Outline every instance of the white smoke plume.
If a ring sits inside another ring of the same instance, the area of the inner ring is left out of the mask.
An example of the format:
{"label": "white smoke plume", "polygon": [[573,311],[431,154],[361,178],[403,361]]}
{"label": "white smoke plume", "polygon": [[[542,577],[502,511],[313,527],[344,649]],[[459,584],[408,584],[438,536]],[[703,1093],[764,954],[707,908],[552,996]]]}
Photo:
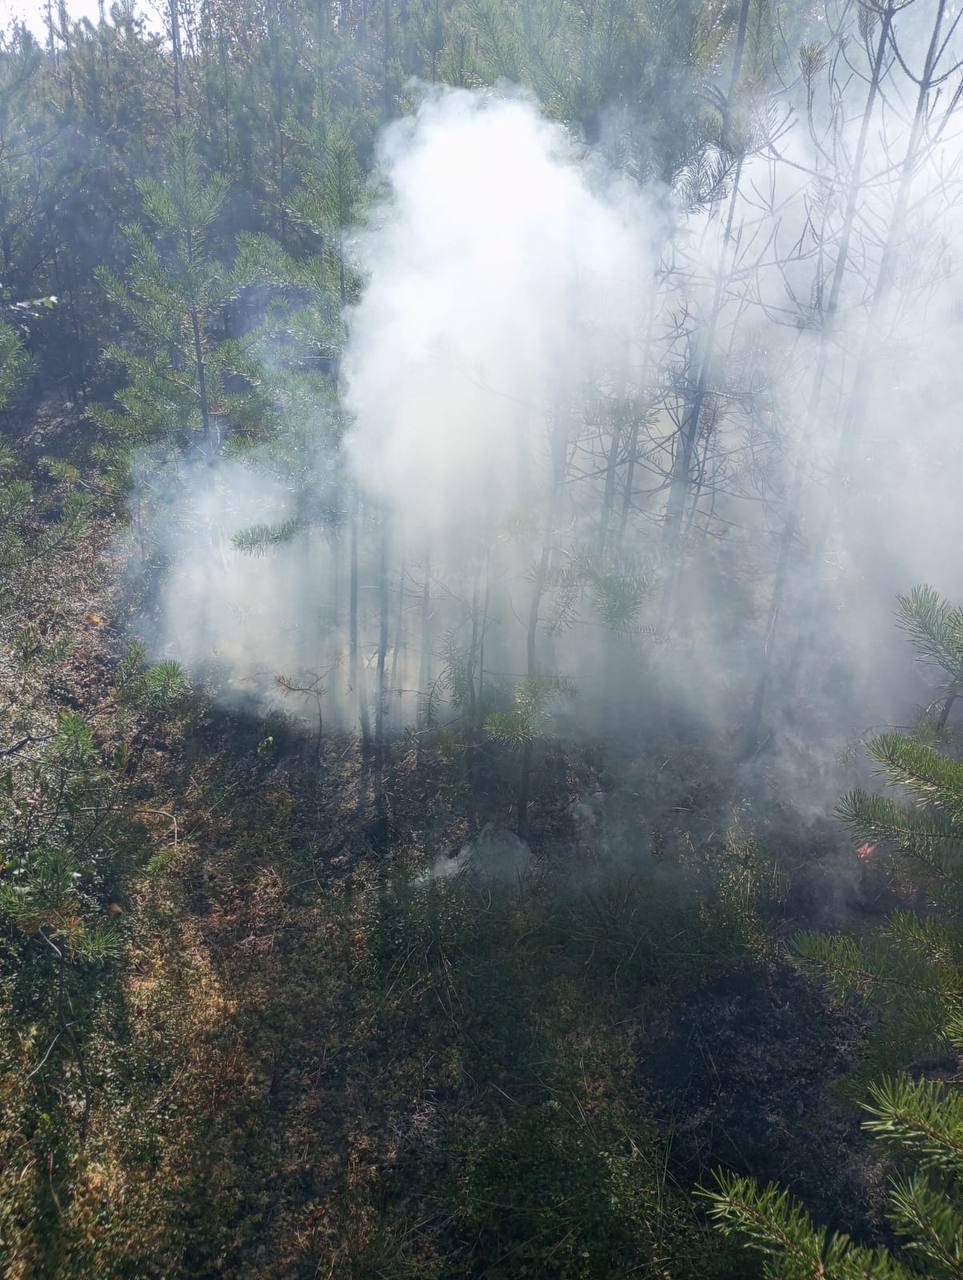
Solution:
{"label": "white smoke plume", "polygon": [[[391,537],[392,600],[421,591],[428,575],[445,590],[432,592],[433,643],[439,650],[464,621],[457,604],[487,554],[492,597],[507,613],[525,609],[525,575],[555,482],[553,448],[591,413],[600,395],[628,397],[639,392],[643,326],[652,309],[658,244],[665,220],[659,200],[609,171],[519,92],[429,92],[414,116],[392,125],[381,138],[378,171],[385,193],[351,243],[366,282],[360,302],[347,315],[349,339],[342,363],[343,404],[349,418],[346,459],[370,521],[383,521]],[[359,690],[348,687],[348,530],[334,540],[315,530],[255,558],[232,547],[232,537],[248,525],[285,520],[293,509],[281,483],[263,477],[256,456],[247,467],[237,462],[182,468],[155,509],[164,514],[153,530],[170,563],[161,597],[155,647],[199,670],[216,668],[225,698],[246,690],[276,699],[272,673],[325,669],[334,722],[353,722]],[[360,553],[362,666],[372,667],[378,558],[370,537]],[[392,666],[397,685],[413,692],[425,675],[423,660],[395,652]],[[519,667],[520,652],[493,626],[489,656],[499,650],[507,668]],[[395,725],[415,714],[416,699],[395,708]],[[197,536],[201,524],[218,526],[217,537]]]}
{"label": "white smoke plume", "polygon": [[[735,173],[685,175],[673,194],[621,178],[518,91],[426,90],[415,113],[382,133],[377,169],[382,195],[349,242],[366,283],[346,318],[349,336],[341,367],[345,470],[361,500],[345,499],[335,529],[309,528],[259,559],[233,549],[230,537],[244,526],[293,514],[294,494],[254,466],[227,463],[165,496],[162,540],[170,560],[153,646],[198,670],[218,664],[223,697],[245,689],[276,699],[275,674],[323,673],[328,722],[353,728],[378,679],[390,695],[389,731],[411,722],[428,697],[456,711],[536,674],[570,682],[578,692],[551,711],[577,733],[639,733],[676,716],[724,736],[740,728],[766,655],[767,616],[783,547],[791,548],[778,624],[770,738],[794,759],[818,756],[833,765],[833,746],[868,723],[905,716],[922,693],[891,621],[894,595],[923,579],[963,599],[963,563],[952,551],[962,533],[963,448],[959,429],[962,238],[950,134],[920,154],[887,306],[872,304],[897,197],[908,126],[876,108],[833,326],[819,329],[846,215],[845,184],[825,171],[830,153],[852,163],[861,118],[855,108],[839,127],[831,153],[799,123],[743,160]],[[701,407],[676,555],[662,533],[677,441],[695,399]],[[351,547],[357,542],[357,671],[351,660]],[[219,537],[196,537],[197,510],[216,506]],[[676,575],[667,607],[660,586]]]}
{"label": "white smoke plume", "polygon": [[652,206],[639,192],[586,162],[562,128],[548,120],[524,97],[459,91],[431,94],[413,117],[392,125],[381,138],[380,159],[390,190],[359,247],[369,283],[350,319],[350,340],[344,364],[345,403],[355,423],[350,439],[350,457],[360,484],[371,496],[387,503],[407,534],[474,536],[481,520],[497,522],[544,487],[549,435],[557,415],[577,413],[593,388],[627,386],[639,378],[642,324],[653,295],[655,261]]}

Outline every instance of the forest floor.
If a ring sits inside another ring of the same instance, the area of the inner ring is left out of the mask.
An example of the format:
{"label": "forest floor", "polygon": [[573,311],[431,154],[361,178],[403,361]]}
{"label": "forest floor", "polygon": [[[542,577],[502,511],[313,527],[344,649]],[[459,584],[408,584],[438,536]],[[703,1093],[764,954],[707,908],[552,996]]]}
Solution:
{"label": "forest floor", "polygon": [[[88,1077],[90,1116],[84,1124],[78,1061],[61,1041],[38,1070],[42,1000],[22,976],[8,979],[0,1081],[0,1259],[11,1280],[57,1277],[447,1277],[751,1277],[753,1261],[711,1231],[692,1189],[720,1165],[777,1180],[799,1194],[822,1220],[868,1238],[881,1236],[886,1171],[861,1137],[856,1110],[836,1090],[863,1042],[863,1019],[806,982],[785,959],[791,932],[818,918],[843,858],[851,896],[870,911],[881,888],[825,825],[794,825],[749,805],[734,774],[698,742],[676,739],[617,748],[548,740],[537,750],[528,838],[533,860],[519,879],[424,873],[486,828],[497,835],[509,820],[519,764],[514,754],[445,732],[397,738],[380,766],[346,736],[318,741],[293,719],[226,711],[197,689],[166,720],[123,713],[117,684],[131,609],[108,523],[95,524],[72,550],[51,563],[6,611],[1,697],[13,716],[9,733],[33,736],[17,764],[40,752],[64,710],[82,712],[104,761],[123,753],[121,788],[146,852],[107,904],[121,943],[75,1021]],[[43,662],[23,659],[25,632],[36,646],[59,644]]]}

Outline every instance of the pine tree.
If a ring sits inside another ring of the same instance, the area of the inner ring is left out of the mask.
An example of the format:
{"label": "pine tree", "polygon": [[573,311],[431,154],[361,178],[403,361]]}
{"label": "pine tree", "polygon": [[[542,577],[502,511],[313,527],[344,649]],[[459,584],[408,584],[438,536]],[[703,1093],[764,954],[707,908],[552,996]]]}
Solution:
{"label": "pine tree", "polygon": [[12,396],[25,380],[32,366],[32,361],[18,333],[10,325],[0,324],[0,409],[4,408]]}
{"label": "pine tree", "polygon": [[[0,892],[0,924],[13,930],[21,965],[38,979],[41,996],[34,1029],[50,1037],[34,1071],[51,1072],[65,1052],[77,1071],[85,1124],[91,1109],[93,1082],[83,1046],[82,1015],[96,997],[101,969],[118,954],[121,940],[115,917],[124,913],[117,900],[124,895],[130,874],[145,860],[147,848],[141,817],[159,812],[134,802],[129,774],[130,747],[122,741],[114,752],[102,751],[87,720],[80,714],[63,712],[51,733],[30,735],[0,752],[7,767],[0,779],[0,842],[4,850]],[[118,729],[125,718],[160,721],[180,706],[186,686],[179,668],[172,661],[145,668],[142,648],[132,643],[117,671]]]}
{"label": "pine tree", "polygon": [[[815,1226],[803,1207],[776,1186],[760,1186],[752,1179],[721,1173],[710,1196],[713,1215],[724,1233],[740,1235],[769,1258],[767,1274],[789,1280],[820,1277],[826,1280],[897,1280],[921,1274],[936,1277],[963,1277],[963,1106],[959,1070],[963,1036],[963,761],[939,748],[932,721],[924,720],[920,732],[877,734],[867,746],[880,774],[903,794],[898,798],[857,789],[841,799],[839,816],[864,841],[863,854],[890,860],[912,907],[895,912],[882,928],[856,933],[804,933],[795,940],[799,967],[841,996],[860,998],[875,1011],[876,1021],[866,1060],[851,1084],[869,1082],[864,1129],[894,1150],[909,1171],[898,1173],[891,1187],[889,1217],[902,1242],[900,1254],[864,1248]],[[946,676],[936,728],[943,734],[963,670],[963,613],[925,584],[899,599],[899,624],[912,640],[919,660],[937,666]],[[957,1066],[940,1079],[925,1076],[922,1065],[934,1055]]]}
{"label": "pine tree", "polygon": [[239,346],[221,337],[222,309],[235,285],[228,270],[211,253],[208,241],[227,194],[228,182],[221,174],[202,178],[193,141],[186,129],[175,133],[172,160],[164,180],[146,179],[139,182],[147,223],[133,223],[125,228],[131,259],[126,281],[107,269],[98,273],[110,300],[133,320],[134,334],[128,345],[112,345],[105,354],[126,369],[128,384],[114,395],[121,409],[98,408],[93,414],[115,443],[125,449],[138,445],[157,444],[189,449],[200,447],[212,459],[218,452],[226,425],[254,427],[256,418],[251,396],[228,387],[229,375],[250,373]]}
{"label": "pine tree", "polygon": [[[25,576],[36,573],[51,556],[63,552],[79,535],[83,529],[89,504],[84,495],[68,487],[57,511],[43,523],[31,519],[35,495],[33,485],[22,477],[17,453],[7,443],[0,443],[0,593],[13,588],[23,593],[26,587]],[[0,324],[0,411],[4,408],[26,380],[34,363],[17,331],[9,325]],[[69,469],[50,464],[50,468],[65,478],[69,478]]]}
{"label": "pine tree", "polygon": [[[313,251],[298,256],[264,234],[239,236],[235,279],[269,288],[276,300],[259,331],[250,339],[263,362],[262,386],[275,407],[275,428],[260,464],[275,467],[292,492],[292,517],[282,523],[245,528],[234,538],[236,548],[259,555],[319,528],[338,546],[347,534],[348,602],[332,601],[335,627],[346,626],[348,657],[346,673],[349,701],[357,703],[363,741],[367,746],[370,729],[364,658],[362,651],[359,582],[364,513],[340,452],[345,422],[337,401],[336,370],[345,338],[343,308],[356,298],[360,281],[346,260],[344,233],[360,219],[367,192],[352,133],[352,117],[324,121],[324,139],[318,158],[306,164],[301,184],[288,205],[289,220],[307,237]],[[309,671],[284,675],[285,687],[315,687],[333,671],[332,659],[322,656],[321,637],[316,637],[319,660]]]}

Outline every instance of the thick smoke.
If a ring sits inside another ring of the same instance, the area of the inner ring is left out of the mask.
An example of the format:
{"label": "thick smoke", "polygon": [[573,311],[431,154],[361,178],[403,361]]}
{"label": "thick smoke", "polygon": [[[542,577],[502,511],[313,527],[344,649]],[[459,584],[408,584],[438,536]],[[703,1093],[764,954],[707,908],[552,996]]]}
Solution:
{"label": "thick smoke", "polygon": [[617,389],[637,385],[641,363],[640,331],[654,288],[653,217],[641,195],[579,159],[570,137],[525,99],[461,91],[432,95],[412,118],[392,126],[381,139],[381,162],[391,192],[360,245],[369,284],[349,320],[350,340],[345,361],[345,402],[354,423],[349,452],[358,483],[399,521],[405,537],[473,540],[483,522],[496,526],[524,505],[540,499],[548,483],[549,439],[560,416],[581,414],[599,387]]}
{"label": "thick smoke", "polygon": [[[439,704],[450,702],[466,626],[465,610],[484,560],[490,629],[488,659],[493,671],[524,673],[525,651],[507,635],[527,605],[529,561],[538,554],[548,505],[562,527],[579,517],[568,501],[554,502],[573,434],[598,407],[599,397],[637,397],[642,375],[640,333],[652,309],[660,218],[656,202],[603,168],[521,94],[461,92],[431,93],[414,116],[390,127],[381,138],[379,171],[386,193],[352,244],[367,281],[360,303],[347,314],[349,339],[343,362],[343,404],[348,412],[347,471],[362,507],[359,591],[361,683],[371,684],[378,624],[379,533],[390,543],[390,668],[395,690],[393,727],[412,719],[430,687]],[[257,557],[235,549],[231,539],[248,525],[284,522],[295,509],[281,482],[264,478],[264,456],[212,466],[207,459],[180,471],[154,508],[164,514],[154,530],[169,564],[159,609],[158,649],[214,675],[225,698],[244,691],[275,699],[273,674],[324,670],[332,724],[357,716],[359,689],[350,685],[350,502],[337,529],[303,533]],[[396,634],[426,595],[432,657],[404,652]]]}
{"label": "thick smoke", "polygon": [[[905,719],[923,693],[891,620],[895,594],[924,579],[962,599],[960,381],[958,158],[946,132],[926,142],[912,163],[912,197],[900,208],[904,158],[912,147],[911,83],[894,60],[890,75],[903,79],[899,110],[878,98],[860,151],[864,87],[844,111],[804,83],[783,118],[742,125],[755,144],[737,166],[711,153],[670,191],[625,181],[515,91],[427,91],[416,113],[385,130],[378,149],[382,196],[349,242],[366,283],[349,313],[340,387],[347,432],[314,485],[333,512],[257,557],[236,549],[230,539],[246,526],[296,517],[305,499],[259,459],[190,468],[163,497],[161,542],[170,565],[156,617],[155,649],[214,674],[220,696],[278,699],[277,674],[323,683],[327,723],[352,728],[378,706],[388,733],[423,717],[472,719],[506,735],[547,725],[587,734],[657,735],[687,725],[724,742],[746,728],[761,671],[770,671],[762,741],[817,807],[840,785],[835,750],[868,723]],[[693,426],[686,484],[677,486],[681,439]],[[340,500],[330,503],[331,474],[344,478]],[[809,85],[826,73],[813,53]]]}

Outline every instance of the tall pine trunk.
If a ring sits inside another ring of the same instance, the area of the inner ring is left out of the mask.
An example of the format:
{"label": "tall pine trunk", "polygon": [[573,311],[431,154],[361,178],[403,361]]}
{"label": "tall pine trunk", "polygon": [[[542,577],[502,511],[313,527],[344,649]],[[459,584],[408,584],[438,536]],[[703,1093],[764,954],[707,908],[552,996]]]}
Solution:
{"label": "tall pine trunk", "polygon": [[[889,8],[883,14],[874,53],[871,75],[849,182],[839,242],[820,339],[815,370],[805,418],[806,423],[818,420],[824,383],[843,283],[847,269],[862,187],[862,177],[873,114],[880,94],[885,55],[891,34],[893,11]],[[749,715],[746,736],[747,750],[751,754],[758,750],[766,702],[772,680],[777,626],[788,584],[792,548],[798,534],[798,526],[807,459],[802,449],[802,442],[797,435],[794,455],[790,464],[790,489],[782,532],[779,540],[776,567],[764,634],[761,670]]]}
{"label": "tall pine trunk", "polygon": [[366,692],[365,672],[361,661],[359,637],[359,568],[360,506],[357,492],[353,491],[351,502],[349,545],[349,679],[354,696],[357,700],[363,752],[367,753],[370,746],[370,725]]}

